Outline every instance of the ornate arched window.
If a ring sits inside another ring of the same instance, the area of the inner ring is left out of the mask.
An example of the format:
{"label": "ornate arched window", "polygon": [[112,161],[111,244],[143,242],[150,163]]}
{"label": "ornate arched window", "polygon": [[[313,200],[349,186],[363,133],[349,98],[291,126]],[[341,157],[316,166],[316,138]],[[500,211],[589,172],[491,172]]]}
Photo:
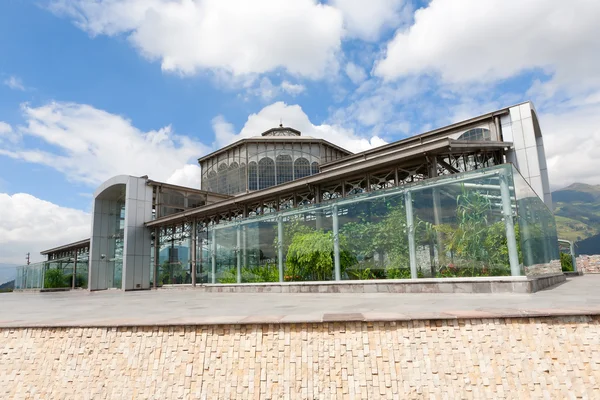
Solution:
{"label": "ornate arched window", "polygon": [[233,162],[229,167],[228,175],[227,179],[228,187],[228,191],[227,193],[231,195],[239,193],[240,180],[239,171],[239,166],[237,162]]}
{"label": "ornate arched window", "polygon": [[258,167],[258,183],[259,181],[258,189],[264,189],[275,185],[275,164],[272,158],[266,157],[259,160]]}
{"label": "ornate arched window", "polygon": [[298,179],[311,175],[311,170],[309,161],[305,158],[301,157],[295,161],[294,166],[294,179]]}
{"label": "ornate arched window", "polygon": [[467,131],[462,134],[458,139],[464,141],[491,141],[491,133],[489,129],[483,128],[475,128]]}
{"label": "ornate arched window", "polygon": [[293,172],[292,159],[290,155],[280,155],[276,157],[277,184],[281,184],[293,180]]}
{"label": "ornate arched window", "polygon": [[240,184],[239,188],[239,192],[246,192],[247,188],[246,166],[246,164],[245,163],[241,163],[239,169],[239,180]]}
{"label": "ornate arched window", "polygon": [[221,163],[218,168],[218,188],[217,192],[220,193],[227,194],[227,171],[228,167],[226,163]]}
{"label": "ornate arched window", "polygon": [[217,192],[217,173],[213,170],[211,170],[208,174],[208,184],[206,190],[214,192]]}
{"label": "ornate arched window", "polygon": [[257,173],[258,173],[257,163],[253,161],[248,163],[248,189],[251,190],[258,190],[258,177]]}
{"label": "ornate arched window", "polygon": [[319,164],[317,162],[313,162],[311,165],[311,174],[313,175],[319,173]]}

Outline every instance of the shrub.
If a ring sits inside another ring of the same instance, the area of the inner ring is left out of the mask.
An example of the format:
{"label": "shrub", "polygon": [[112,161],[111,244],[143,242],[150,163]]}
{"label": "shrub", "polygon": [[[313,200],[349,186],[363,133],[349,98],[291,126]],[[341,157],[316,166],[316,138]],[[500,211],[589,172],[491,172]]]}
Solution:
{"label": "shrub", "polygon": [[62,288],[70,286],[65,278],[66,278],[63,274],[62,270],[58,269],[50,269],[45,272],[44,279],[44,288]]}
{"label": "shrub", "polygon": [[[294,280],[308,280],[319,281],[332,280],[334,273],[334,262],[333,233],[319,230],[307,233],[297,233],[293,238],[288,250],[285,276],[298,277]],[[339,235],[340,259],[340,269],[342,274],[345,272],[346,268],[356,262],[355,256],[347,250],[347,240],[343,235]]]}
{"label": "shrub", "polygon": [[567,253],[560,253],[560,258],[562,270],[564,272],[570,272],[574,271],[571,254]]}

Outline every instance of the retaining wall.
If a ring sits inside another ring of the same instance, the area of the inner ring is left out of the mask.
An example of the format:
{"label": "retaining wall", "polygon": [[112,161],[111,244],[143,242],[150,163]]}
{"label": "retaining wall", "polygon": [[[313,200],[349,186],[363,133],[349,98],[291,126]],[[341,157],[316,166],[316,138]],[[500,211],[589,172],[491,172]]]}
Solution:
{"label": "retaining wall", "polygon": [[576,261],[577,265],[577,270],[585,274],[596,273],[600,273],[600,255],[592,255],[590,256],[584,255],[577,257]]}
{"label": "retaining wall", "polygon": [[97,328],[48,328],[0,329],[0,398],[13,399],[139,399],[204,398],[208,399],[351,398],[361,399],[422,398],[507,398],[516,399],[539,398],[600,398],[600,317],[566,317],[407,321],[399,322],[338,322],[334,323]]}

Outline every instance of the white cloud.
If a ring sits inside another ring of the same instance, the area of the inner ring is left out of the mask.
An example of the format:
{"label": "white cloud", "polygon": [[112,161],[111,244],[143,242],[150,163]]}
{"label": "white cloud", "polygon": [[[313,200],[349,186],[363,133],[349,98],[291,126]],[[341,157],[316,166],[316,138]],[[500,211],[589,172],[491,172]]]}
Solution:
{"label": "white cloud", "polygon": [[23,84],[21,79],[15,76],[10,76],[10,77],[4,80],[3,83],[10,88],[16,90],[25,91],[25,88]]}
{"label": "white cloud", "polygon": [[344,25],[349,36],[368,41],[377,41],[385,28],[392,28],[397,26],[408,18],[411,10],[406,4],[405,0],[371,0],[367,2],[363,0],[332,0],[331,4],[342,11],[344,18]]}
{"label": "white cloud", "polygon": [[181,186],[200,189],[201,175],[201,171],[200,167],[196,164],[188,164],[178,169],[165,181],[168,183]]}
{"label": "white cloud", "polygon": [[600,146],[600,102],[598,103],[571,109],[557,109],[539,115],[540,124],[543,135],[549,173],[550,184],[554,190],[563,187],[575,182],[580,182],[592,184],[600,184],[600,171],[597,167],[598,153]]}
{"label": "white cloud", "polygon": [[141,54],[150,59],[160,59],[163,70],[187,74],[193,74],[201,70],[226,70],[235,76],[268,72],[281,68],[294,75],[316,78],[323,76],[327,71],[337,68],[336,55],[339,49],[343,32],[341,12],[333,7],[311,0],[280,1],[276,0],[183,0],[179,1],[161,0],[52,0],[50,7],[55,13],[72,18],[79,27],[92,35],[125,35]]}
{"label": "white cloud", "polygon": [[282,91],[287,93],[293,96],[295,96],[305,91],[305,86],[304,86],[300,84],[294,84],[284,80],[281,84],[280,87]]}
{"label": "white cloud", "polygon": [[64,173],[68,179],[89,184],[94,186],[115,175],[126,174],[137,176],[147,175],[156,180],[166,180],[189,162],[194,162],[198,156],[206,152],[208,147],[188,137],[174,134],[170,125],[150,132],[142,132],[124,118],[83,104],[54,102],[37,108],[24,105],[23,110],[26,126],[19,127],[19,133],[25,136],[37,137],[46,144],[41,148],[31,147],[25,148],[17,145],[0,150],[0,154],[30,162],[44,165]]}
{"label": "white cloud", "polygon": [[9,142],[12,143],[16,143],[19,139],[19,135],[13,129],[10,124],[6,123],[7,122],[0,121],[0,144]]}
{"label": "white cloud", "polygon": [[62,207],[27,194],[19,193],[12,195],[0,192],[0,263],[24,264],[24,259],[27,252],[31,253],[32,261],[40,261],[44,258],[38,252],[57,246],[90,237],[90,214],[74,209]]}
{"label": "white cloud", "polygon": [[365,81],[367,77],[367,75],[363,68],[351,62],[346,64],[345,71],[347,75],[353,83],[357,85]]}
{"label": "white cloud", "polygon": [[282,81],[279,85],[274,84],[269,77],[263,77],[258,83],[256,87],[248,89],[248,93],[259,97],[266,101],[270,101],[283,94],[287,94],[293,96],[295,96],[301,93],[306,89],[302,84],[294,84],[286,80]]}
{"label": "white cloud", "polygon": [[284,126],[288,126],[301,131],[303,136],[310,136],[327,140],[341,147],[353,152],[358,152],[382,145],[387,142],[376,136],[362,137],[350,130],[337,125],[322,124],[314,125],[299,105],[288,105],[283,102],[276,102],[249,116],[246,123],[239,133],[235,134],[233,126],[225,121],[224,117],[219,117],[213,120],[213,126],[216,136],[216,143],[220,147],[233,142],[242,138],[256,136],[267,130],[278,126],[282,120]]}
{"label": "white cloud", "polygon": [[542,70],[551,76],[551,87],[545,87],[550,92],[566,87],[582,89],[600,85],[600,25],[597,20],[600,13],[600,1],[574,0],[566,2],[561,0],[432,0],[427,7],[416,11],[414,18],[414,23],[409,29],[399,30],[393,40],[388,44],[385,56],[375,67],[376,75],[389,79],[422,74],[436,74],[446,83],[483,82],[493,82],[514,76],[524,71]]}

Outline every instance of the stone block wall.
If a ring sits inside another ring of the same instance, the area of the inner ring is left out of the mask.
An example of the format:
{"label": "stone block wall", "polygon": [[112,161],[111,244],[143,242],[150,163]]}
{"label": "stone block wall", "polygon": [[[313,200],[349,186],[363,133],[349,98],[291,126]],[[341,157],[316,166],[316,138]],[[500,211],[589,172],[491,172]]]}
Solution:
{"label": "stone block wall", "polygon": [[50,328],[0,329],[0,398],[7,399],[278,399],[422,399],[484,398],[497,399],[562,398],[600,398],[600,317],[556,317],[547,318],[446,320],[388,322],[337,322],[333,323],[107,328]]}
{"label": "stone block wall", "polygon": [[576,261],[577,265],[577,270],[582,272],[583,274],[600,273],[600,255],[592,255],[590,256],[584,255],[577,257]]}
{"label": "stone block wall", "polygon": [[548,263],[542,264],[537,264],[530,266],[525,266],[524,268],[526,276],[530,277],[534,277],[555,274],[562,274],[562,269],[561,265],[560,260],[553,260]]}

